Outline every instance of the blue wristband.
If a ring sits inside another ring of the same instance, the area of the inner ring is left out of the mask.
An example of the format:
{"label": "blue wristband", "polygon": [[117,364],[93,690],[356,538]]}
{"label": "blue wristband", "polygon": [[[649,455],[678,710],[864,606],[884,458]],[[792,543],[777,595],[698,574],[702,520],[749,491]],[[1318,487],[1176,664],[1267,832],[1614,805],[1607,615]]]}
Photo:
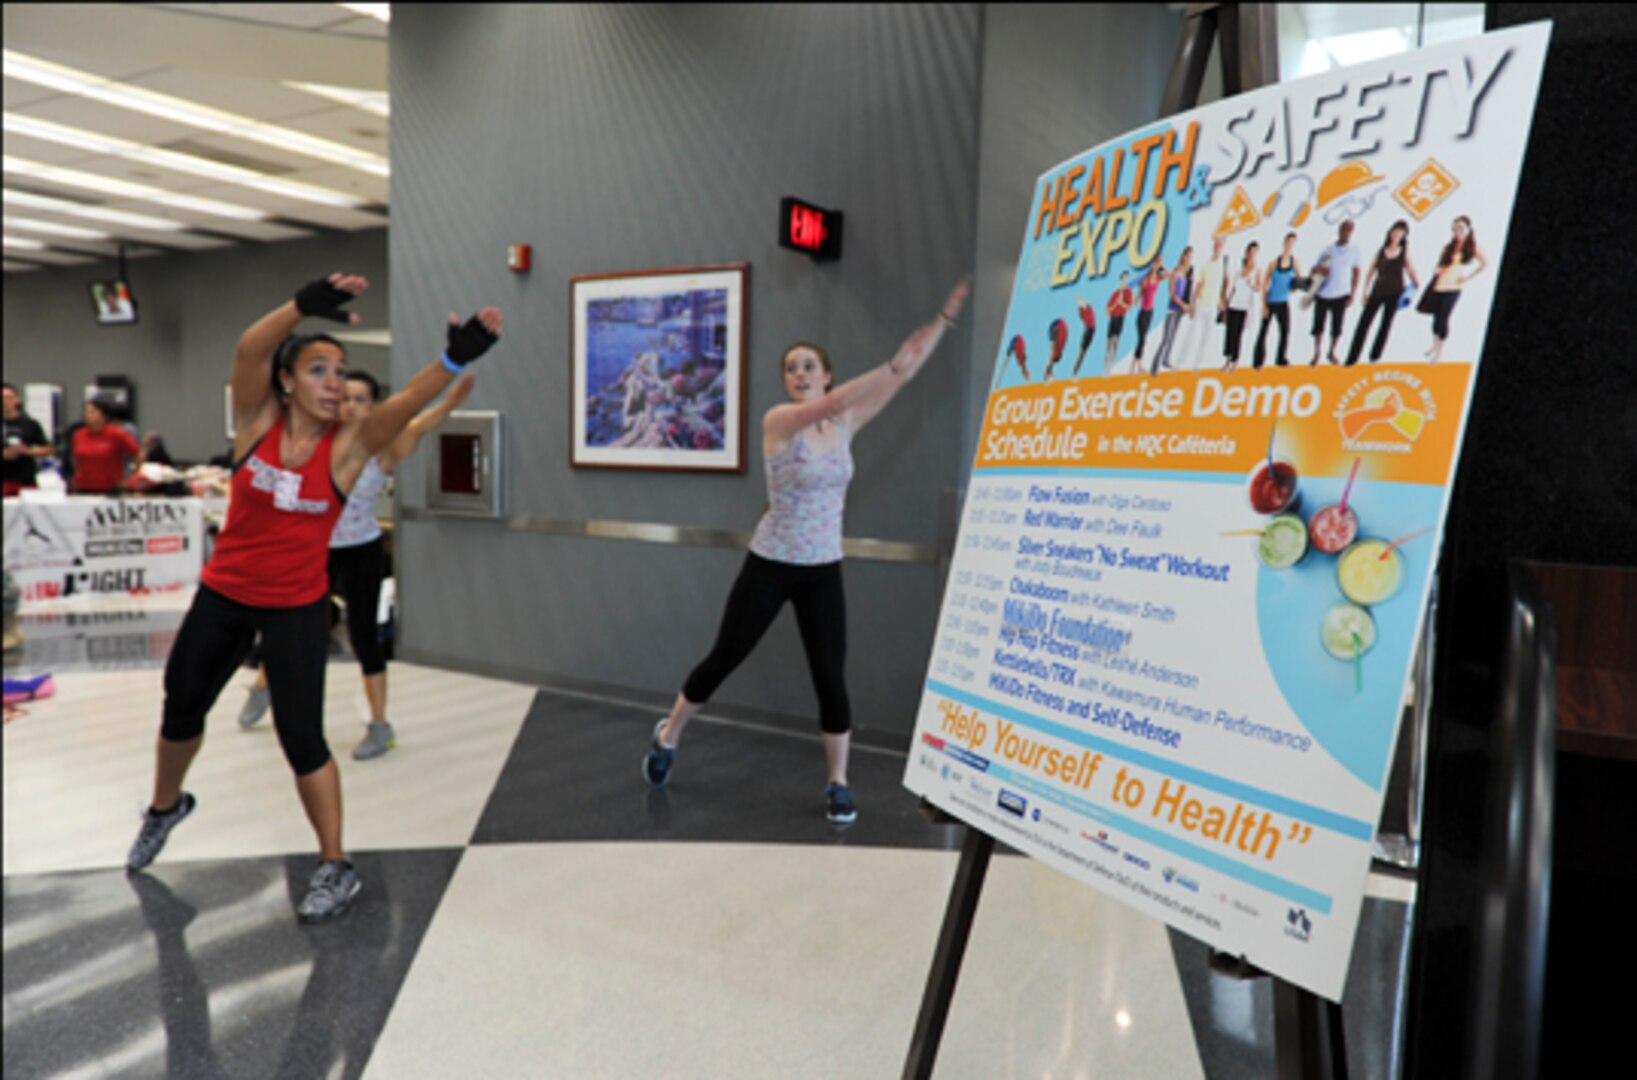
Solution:
{"label": "blue wristband", "polygon": [[453,374],[460,375],[463,371],[463,366],[456,364],[448,357],[447,352],[441,356],[441,362],[446,369]]}

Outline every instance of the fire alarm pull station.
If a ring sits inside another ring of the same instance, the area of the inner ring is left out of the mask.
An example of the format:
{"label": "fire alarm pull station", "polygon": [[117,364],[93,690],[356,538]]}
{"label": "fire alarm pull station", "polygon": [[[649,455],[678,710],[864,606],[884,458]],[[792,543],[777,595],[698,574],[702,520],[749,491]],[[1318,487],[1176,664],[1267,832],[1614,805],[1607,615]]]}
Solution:
{"label": "fire alarm pull station", "polygon": [[531,256],[532,250],[531,245],[525,244],[511,245],[508,249],[508,266],[512,271],[520,273],[528,272],[531,267]]}
{"label": "fire alarm pull station", "polygon": [[497,518],[504,516],[504,459],[503,414],[497,411],[456,411],[436,433],[436,450],[430,457],[427,494],[428,509],[435,513],[455,516]]}

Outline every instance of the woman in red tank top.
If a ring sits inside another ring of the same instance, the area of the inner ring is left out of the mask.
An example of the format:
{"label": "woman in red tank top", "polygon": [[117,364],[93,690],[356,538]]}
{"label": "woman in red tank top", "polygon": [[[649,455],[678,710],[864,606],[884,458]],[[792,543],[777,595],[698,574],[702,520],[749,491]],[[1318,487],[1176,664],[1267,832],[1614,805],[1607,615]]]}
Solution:
{"label": "woman in red tank top", "polygon": [[343,853],[340,777],[323,735],[323,698],[329,634],[326,614],[328,541],[347,494],[370,458],[388,447],[417,413],[449,385],[458,373],[499,339],[500,313],[491,307],[461,324],[451,315],[446,354],[417,373],[405,388],[355,421],[338,422],[347,366],[343,347],[329,335],[291,336],[307,315],[355,324],[360,318],[340,309],[368,288],[363,277],[337,274],[311,283],[247,328],[237,344],[231,382],[236,413],[235,466],[228,517],[166,664],[164,718],[157,747],[153,800],[127,860],[128,870],[141,870],[157,856],[173,827],[194,810],[197,799],[181,787],[202,742],[205,716],[257,637],[261,639],[277,733],[319,845],[320,865],[297,912],[305,922],[329,918],[345,910],[360,890],[357,874]]}

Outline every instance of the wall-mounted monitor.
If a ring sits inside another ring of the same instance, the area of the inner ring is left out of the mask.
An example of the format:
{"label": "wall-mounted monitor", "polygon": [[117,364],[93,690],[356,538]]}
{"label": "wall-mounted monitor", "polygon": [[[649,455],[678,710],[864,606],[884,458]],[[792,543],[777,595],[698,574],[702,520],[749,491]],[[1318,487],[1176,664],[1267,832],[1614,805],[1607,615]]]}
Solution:
{"label": "wall-mounted monitor", "polygon": [[121,279],[89,282],[87,287],[95,318],[100,325],[129,325],[137,322],[137,306],[127,282]]}

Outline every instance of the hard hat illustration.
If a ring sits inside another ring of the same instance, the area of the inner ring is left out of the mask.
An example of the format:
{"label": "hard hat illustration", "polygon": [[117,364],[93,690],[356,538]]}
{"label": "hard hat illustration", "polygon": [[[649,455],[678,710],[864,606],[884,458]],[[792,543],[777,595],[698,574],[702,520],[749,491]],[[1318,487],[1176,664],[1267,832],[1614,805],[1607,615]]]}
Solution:
{"label": "hard hat illustration", "polygon": [[1318,184],[1318,206],[1322,208],[1339,198],[1369,184],[1384,181],[1384,177],[1374,173],[1365,161],[1351,160],[1336,166]]}

